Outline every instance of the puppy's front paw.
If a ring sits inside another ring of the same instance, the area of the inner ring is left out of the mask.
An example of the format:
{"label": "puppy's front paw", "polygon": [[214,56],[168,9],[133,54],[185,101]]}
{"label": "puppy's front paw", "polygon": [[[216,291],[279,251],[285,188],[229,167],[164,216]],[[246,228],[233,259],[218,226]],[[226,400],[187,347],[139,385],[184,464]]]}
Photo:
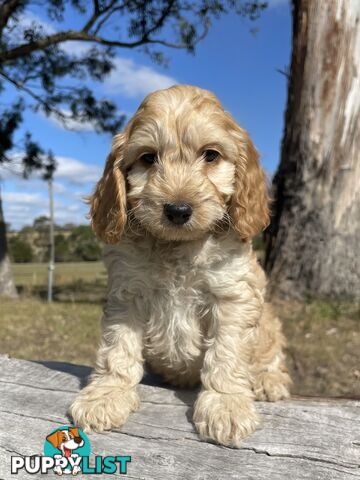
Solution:
{"label": "puppy's front paw", "polygon": [[259,418],[256,412],[254,404],[252,400],[238,394],[222,394],[212,391],[201,391],[195,404],[193,420],[200,437],[206,440],[211,440],[226,446],[239,447],[242,439],[253,433],[259,423]]}
{"label": "puppy's front paw", "polygon": [[271,402],[280,400],[285,399],[290,397],[289,388],[291,384],[291,380],[287,372],[279,371],[270,372],[268,371],[262,372],[257,375],[253,389],[255,394],[256,400],[267,401]]}
{"label": "puppy's front paw", "polygon": [[115,428],[121,427],[126,421],[130,413],[138,409],[140,405],[140,400],[135,390],[123,391],[113,386],[109,386],[90,384],[82,390],[70,407],[69,412],[75,424],[79,426],[86,432],[101,432]]}

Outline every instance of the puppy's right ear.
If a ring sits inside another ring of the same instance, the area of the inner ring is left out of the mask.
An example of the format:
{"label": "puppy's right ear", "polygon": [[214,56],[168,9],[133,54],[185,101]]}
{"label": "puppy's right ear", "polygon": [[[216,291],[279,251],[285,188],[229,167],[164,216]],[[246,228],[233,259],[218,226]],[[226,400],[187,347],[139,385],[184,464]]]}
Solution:
{"label": "puppy's right ear", "polygon": [[118,243],[123,232],[127,220],[126,205],[126,188],[124,175],[121,169],[121,163],[123,158],[125,143],[125,134],[122,133],[115,136],[113,140],[112,150],[108,157],[102,177],[97,184],[93,195],[88,199],[91,206],[90,211],[91,225],[96,235],[106,243],[111,244]]}

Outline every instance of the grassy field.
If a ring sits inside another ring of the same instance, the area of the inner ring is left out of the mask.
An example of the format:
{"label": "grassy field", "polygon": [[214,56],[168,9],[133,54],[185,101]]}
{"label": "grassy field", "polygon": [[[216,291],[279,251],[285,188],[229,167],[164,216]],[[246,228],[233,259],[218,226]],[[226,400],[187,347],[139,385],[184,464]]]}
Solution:
{"label": "grassy field", "polygon": [[[69,263],[57,263],[54,272],[55,285],[68,285],[78,281],[95,283],[94,282],[106,283],[106,274],[104,266],[102,262],[73,262]],[[32,287],[45,286],[47,281],[48,269],[48,265],[44,263],[19,263],[11,265],[15,278],[16,284],[25,288],[26,289],[31,289]]]}
{"label": "grassy field", "polygon": [[[101,301],[104,296],[106,283],[106,273],[105,268],[102,262],[70,262],[68,263],[57,263],[54,272],[54,297],[56,301],[71,302],[96,302]],[[22,295],[39,297],[45,299],[47,295],[47,287],[48,265],[43,263],[29,263],[21,264],[19,263],[12,266],[16,284],[19,291]]]}
{"label": "grassy field", "polygon": [[288,363],[294,383],[293,392],[304,395],[312,395],[360,397],[360,305],[326,301],[310,301],[306,303],[283,302],[275,304],[279,316],[282,321],[284,332],[288,341]]}
{"label": "grassy field", "polygon": [[67,303],[57,302],[50,305],[38,299],[30,298],[21,298],[20,300],[1,302],[0,329],[2,333],[0,340],[0,352],[8,354],[13,357],[34,360],[55,360],[88,365],[93,365],[97,346],[99,342],[100,330],[101,306],[91,303]]}
{"label": "grassy field", "polygon": [[[50,305],[44,302],[47,269],[46,265],[37,264],[13,265],[17,285],[22,293],[20,299],[2,301],[0,317],[0,353],[6,353],[15,357],[36,360],[54,360],[93,365],[100,336],[100,323],[102,304],[105,296],[106,278],[103,266],[99,263],[57,264],[55,278],[55,302]],[[288,342],[288,363],[294,382],[293,393],[306,395],[347,396],[360,396],[360,305],[320,301],[310,301],[305,303],[279,302],[274,305],[282,322]]]}

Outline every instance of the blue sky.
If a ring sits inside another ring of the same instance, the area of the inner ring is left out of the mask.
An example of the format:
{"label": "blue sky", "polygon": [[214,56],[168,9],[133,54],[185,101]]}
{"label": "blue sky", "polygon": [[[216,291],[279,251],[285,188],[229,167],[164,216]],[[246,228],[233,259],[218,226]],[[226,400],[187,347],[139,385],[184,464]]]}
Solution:
{"label": "blue sky", "polygon": [[[213,91],[241,125],[248,130],[261,155],[262,165],[270,175],[274,172],[278,163],[283,126],[283,118],[286,99],[286,78],[276,71],[289,65],[291,44],[291,14],[288,0],[269,0],[269,6],[255,23],[232,14],[226,16],[215,22],[208,35],[198,46],[194,56],[180,50],[164,50],[170,59],[168,68],[157,66],[143,53],[127,50],[119,50],[114,73],[102,84],[96,84],[96,92],[101,96],[107,96],[116,102],[120,109],[129,116],[134,112],[144,96],[151,91],[178,83],[193,84]],[[95,182],[100,176],[111,141],[110,136],[94,134],[89,124],[79,132],[67,131],[53,119],[47,119],[42,114],[26,113],[24,129],[29,129],[45,149],[51,148],[58,160],[58,170],[55,175],[55,221],[61,225],[67,222],[86,223],[87,207],[81,199],[91,192]],[[5,170],[0,169],[1,187],[6,221],[15,229],[32,223],[33,219],[48,212],[47,185],[35,178],[25,181]],[[35,18],[44,21],[40,10],[26,14],[25,22]],[[76,43],[65,48],[82,48]],[[255,35],[250,30],[255,26],[258,30]],[[47,28],[52,29],[57,27],[49,24]]]}

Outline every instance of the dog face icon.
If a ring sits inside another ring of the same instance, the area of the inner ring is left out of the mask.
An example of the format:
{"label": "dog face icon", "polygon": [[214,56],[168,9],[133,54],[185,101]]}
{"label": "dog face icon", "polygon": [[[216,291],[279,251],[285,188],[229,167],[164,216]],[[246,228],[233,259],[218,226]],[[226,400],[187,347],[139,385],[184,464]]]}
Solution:
{"label": "dog face icon", "polygon": [[61,451],[62,455],[65,457],[70,457],[73,451],[83,446],[84,442],[79,433],[78,428],[68,428],[70,429],[58,430],[47,436],[46,439],[56,448]]}
{"label": "dog face icon", "polygon": [[89,457],[91,452],[91,448],[89,440],[86,435],[81,429],[70,426],[61,426],[47,435],[44,444],[44,451],[45,457],[51,457],[55,460],[52,465],[53,472],[58,475],[69,474],[76,475],[82,471],[82,463],[84,457]]}

